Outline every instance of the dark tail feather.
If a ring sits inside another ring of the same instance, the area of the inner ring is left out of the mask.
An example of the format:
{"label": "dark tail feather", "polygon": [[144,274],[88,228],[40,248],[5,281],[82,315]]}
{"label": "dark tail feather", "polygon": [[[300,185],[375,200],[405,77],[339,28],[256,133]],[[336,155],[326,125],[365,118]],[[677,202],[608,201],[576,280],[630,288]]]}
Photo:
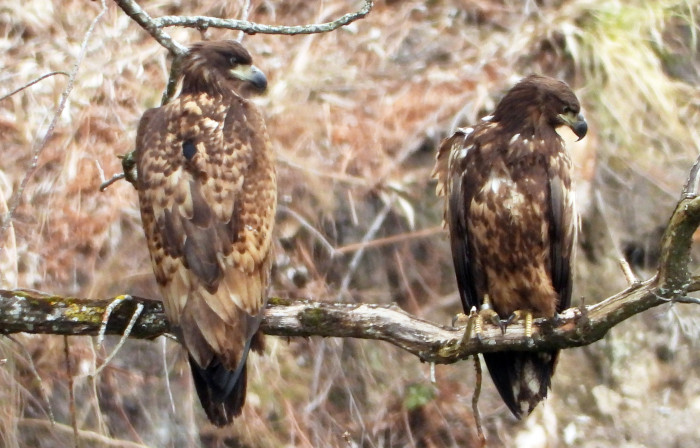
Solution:
{"label": "dark tail feather", "polygon": [[234,371],[227,369],[215,359],[207,368],[201,368],[190,355],[189,360],[198,396],[208,418],[213,424],[220,427],[231,423],[234,417],[240,415],[246,397],[247,371],[245,358],[239,363],[239,367]]}
{"label": "dark tail feather", "polygon": [[547,396],[547,391],[551,386],[551,381],[559,351],[553,352],[500,352],[485,354],[483,356],[493,381],[503,400],[513,414],[519,419],[531,412],[537,404]]}

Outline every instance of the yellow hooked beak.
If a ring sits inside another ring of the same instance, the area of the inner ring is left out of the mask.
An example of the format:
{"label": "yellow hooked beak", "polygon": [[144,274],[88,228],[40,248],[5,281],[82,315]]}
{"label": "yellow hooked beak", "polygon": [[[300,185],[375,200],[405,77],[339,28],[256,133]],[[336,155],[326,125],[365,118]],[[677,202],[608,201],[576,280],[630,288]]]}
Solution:
{"label": "yellow hooked beak", "polygon": [[239,65],[229,71],[231,76],[242,81],[248,82],[255,87],[255,89],[261,92],[265,91],[267,87],[267,79],[262,71],[253,65]]}
{"label": "yellow hooked beak", "polygon": [[574,133],[578,138],[577,142],[582,139],[586,135],[588,128],[587,123],[584,118],[582,114],[575,114],[572,112],[564,114],[559,114],[558,116]]}

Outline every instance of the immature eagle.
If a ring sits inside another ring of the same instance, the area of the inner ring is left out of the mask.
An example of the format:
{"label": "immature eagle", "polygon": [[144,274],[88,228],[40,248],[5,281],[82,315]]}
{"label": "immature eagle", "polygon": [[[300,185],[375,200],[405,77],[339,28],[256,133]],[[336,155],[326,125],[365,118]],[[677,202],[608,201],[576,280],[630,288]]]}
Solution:
{"label": "immature eagle", "polygon": [[182,62],[182,89],[180,95],[167,105],[148,110],[140,121],[136,140],[137,185],[142,219],[155,275],[164,299],[164,307],[171,325],[188,351],[196,389],[207,416],[216,426],[226,425],[241,412],[246,392],[246,359],[250,349],[262,351],[263,336],[258,330],[266,298],[271,266],[270,245],[276,206],[276,178],[271,145],[261,113],[241,92],[263,92],[268,84],[264,74],[253,65],[250,54],[236,41],[194,43]]}
{"label": "immature eagle", "polygon": [[[554,129],[565,124],[581,139],[586,135],[587,127],[576,96],[565,83],[548,77],[532,75],[519,82],[501,100],[492,116],[487,117],[473,128],[461,129],[441,144],[434,173],[438,180],[437,194],[445,197],[445,220],[448,226],[459,292],[466,314],[473,307],[482,308],[481,316],[494,311],[502,329],[517,315],[529,321],[534,317],[551,317],[569,307],[572,287],[572,261],[577,230],[577,222],[571,176],[572,166],[563,141]],[[537,353],[523,352],[503,352],[483,354],[490,374],[502,398],[514,415],[519,418],[528,413],[547,395],[559,351]]]}

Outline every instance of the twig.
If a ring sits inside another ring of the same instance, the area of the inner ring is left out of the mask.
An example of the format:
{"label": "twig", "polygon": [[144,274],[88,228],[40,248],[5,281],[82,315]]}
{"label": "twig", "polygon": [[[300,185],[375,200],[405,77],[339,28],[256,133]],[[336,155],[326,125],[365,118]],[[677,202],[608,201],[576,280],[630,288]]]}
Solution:
{"label": "twig", "polygon": [[4,240],[5,233],[11,224],[15,212],[21,201],[24,191],[27,186],[29,181],[36,171],[38,167],[39,157],[52,137],[56,126],[74,86],[75,80],[79,69],[87,50],[87,45],[92,35],[97,24],[107,11],[107,7],[104,0],[102,0],[102,9],[93,20],[87,30],[83,38],[77,59],[69,75],[66,87],[62,93],[60,101],[42,141],[34,150],[32,156],[30,165],[26,171],[20,183],[12,197],[8,206],[9,211],[5,215],[1,223],[0,234],[0,241]]}
{"label": "twig", "polygon": [[39,392],[43,401],[43,405],[45,405],[47,410],[47,414],[51,422],[55,424],[55,418],[51,404],[42,379],[37,370],[31,355],[20,341],[10,335],[4,335],[17,346],[22,351],[34,379],[39,388]]}
{"label": "twig", "polygon": [[473,356],[475,372],[476,376],[475,387],[472,398],[472,409],[480,445],[482,448],[486,446],[486,440],[482,425],[481,417],[478,406],[481,389],[483,375],[482,374],[482,368],[479,355],[477,354]]}
{"label": "twig", "polygon": [[[107,358],[104,361],[94,372],[93,376],[99,375],[104,368],[108,365],[124,344],[128,338],[134,325],[144,309],[144,304],[138,303],[135,310],[120,339],[118,343]],[[100,334],[104,337],[104,332]],[[114,304],[116,301],[110,304],[110,305]],[[130,298],[132,296],[126,296]]]}
{"label": "twig", "polygon": [[69,73],[62,71],[54,71],[49,73],[45,74],[26,84],[1,97],[0,96],[0,101],[10,97],[19,92],[49,77],[60,74],[70,77]]}
{"label": "twig", "polygon": [[172,415],[176,415],[176,408],[174,402],[174,397],[172,391],[168,365],[167,360],[167,352],[166,350],[167,346],[167,342],[166,338],[162,338],[161,341],[162,352],[163,368],[163,373],[165,380],[166,389],[168,394]]}
{"label": "twig", "polygon": [[110,186],[114,183],[120,180],[125,179],[126,176],[125,173],[121,173],[113,175],[113,177],[108,180],[104,181],[100,186],[98,191],[103,192]]}
{"label": "twig", "polygon": [[[363,5],[358,11],[346,14],[336,20],[320,24],[315,24],[296,26],[276,26],[260,24],[243,20],[225,19],[203,16],[165,16],[151,20],[157,28],[162,28],[176,26],[201,29],[212,28],[221,28],[241,31],[247,34],[277,34],[286,35],[313,34],[330,32],[363,18],[370,12],[373,6],[373,0],[364,0]],[[119,4],[132,2],[123,0],[117,0]]]}
{"label": "twig", "polygon": [[[365,244],[373,239],[376,234],[380,229],[392,207],[396,199],[395,194],[390,200],[386,202],[382,210],[377,215],[363,238],[361,243]],[[346,294],[353,276],[359,265],[361,259],[364,254],[364,245],[355,252],[348,265],[347,271],[341,283],[337,297],[340,298]]]}
{"label": "twig", "polygon": [[374,248],[414,239],[427,237],[444,231],[443,226],[433,226],[433,227],[386,237],[372,240],[349,244],[336,249],[334,250],[338,253],[343,254],[354,252],[363,248]]}
{"label": "twig", "polygon": [[[249,17],[251,6],[251,1],[249,0],[244,0],[244,4],[242,10],[242,14],[241,18],[243,21],[247,21]],[[241,30],[241,32],[240,30],[236,39],[238,42],[242,42],[243,39],[245,35],[245,32]]]}
{"label": "twig", "polygon": [[102,317],[101,324],[97,339],[97,344],[100,345],[103,343],[105,334],[111,313],[118,305],[126,300],[132,299],[127,295],[120,295],[115,298],[106,308],[104,313]]}
{"label": "twig", "polygon": [[77,417],[75,404],[74,385],[74,380],[70,360],[70,355],[69,340],[67,336],[64,336],[64,348],[65,366],[69,384],[69,410],[71,417],[71,425],[73,429],[73,439],[75,448],[79,448],[80,446],[79,432],[77,424]]}
{"label": "twig", "polygon": [[627,281],[628,285],[633,285],[638,283],[640,281],[636,277],[629,264],[625,258],[619,258],[619,264],[622,271]]}
{"label": "twig", "polygon": [[[96,432],[85,430],[79,430],[79,435],[80,439],[86,442],[91,446],[122,448],[149,448],[145,445],[129,441],[105,436]],[[25,418],[18,421],[18,425],[23,431],[28,432],[46,431],[46,434],[57,434],[66,435],[71,434],[72,429],[66,425],[59,423],[52,423],[45,420]],[[41,432],[41,437],[45,434]]]}
{"label": "twig", "polygon": [[318,242],[327,250],[329,255],[332,258],[339,254],[338,252],[334,247],[325,237],[322,233],[318,230],[301,215],[292,209],[283,205],[278,205],[277,210],[278,213],[285,213],[291,216],[301,224],[311,235],[315,237]]}

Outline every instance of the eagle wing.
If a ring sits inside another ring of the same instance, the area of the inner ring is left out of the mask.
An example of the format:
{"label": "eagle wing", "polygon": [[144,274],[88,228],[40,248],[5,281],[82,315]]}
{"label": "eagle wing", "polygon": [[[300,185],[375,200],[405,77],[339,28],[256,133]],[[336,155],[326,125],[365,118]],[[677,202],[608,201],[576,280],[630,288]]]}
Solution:
{"label": "eagle wing", "polygon": [[573,281],[573,275],[571,267],[571,261],[574,257],[578,222],[578,217],[575,207],[574,193],[571,187],[570,173],[572,164],[569,158],[562,154],[554,159],[549,169],[548,176],[548,187],[550,210],[549,220],[550,226],[550,240],[551,274],[552,284],[559,297],[556,310],[560,312],[570,307]]}
{"label": "eagle wing", "polygon": [[182,96],[170,104],[147,112],[141,120],[137,137],[138,188],[142,217],[156,277],[165,300],[165,308],[172,325],[180,331],[184,344],[198,365],[204,369],[215,361],[233,371],[245,357],[258,327],[269,278],[271,236],[276,204],[276,182],[270,143],[262,117],[253,105],[242,99],[235,105],[215,104],[205,96],[197,97]]}
{"label": "eagle wing", "polygon": [[467,155],[473,148],[473,129],[467,129],[459,129],[450,137],[443,141],[438,151],[437,161],[433,176],[438,178],[437,191],[438,196],[444,196],[446,203],[444,220],[449,229],[450,238],[453,260],[460,296],[464,310],[468,314],[472,307],[479,308],[483,300],[483,295],[479,295],[477,291],[478,279],[483,277],[479,271],[478,265],[474,263],[471,254],[469,242],[470,236],[467,224],[467,217],[475,189],[464,188],[463,183],[471,179],[461,174],[466,172]]}

